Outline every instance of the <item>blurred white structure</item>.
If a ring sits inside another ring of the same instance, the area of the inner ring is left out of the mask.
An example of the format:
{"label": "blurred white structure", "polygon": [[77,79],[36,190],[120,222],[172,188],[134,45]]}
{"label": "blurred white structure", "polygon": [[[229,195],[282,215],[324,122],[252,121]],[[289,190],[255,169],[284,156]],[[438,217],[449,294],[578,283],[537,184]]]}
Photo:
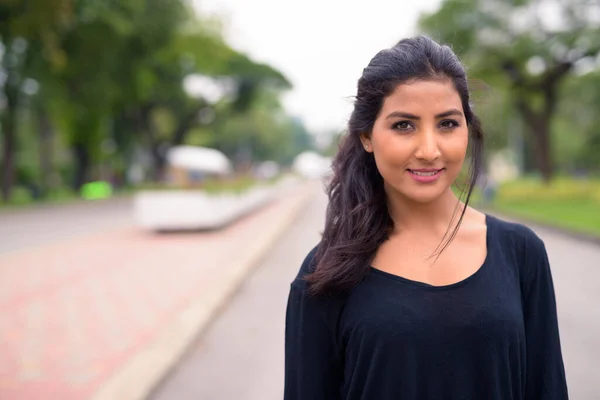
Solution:
{"label": "blurred white structure", "polygon": [[266,180],[271,179],[279,175],[281,169],[280,165],[276,162],[272,161],[264,161],[256,166],[254,169],[254,174],[257,178]]}
{"label": "blurred white structure", "polygon": [[[232,222],[243,215],[249,213],[273,199],[277,192],[284,188],[294,184],[293,180],[285,179],[276,185],[258,185],[242,193],[229,192],[210,194],[202,190],[202,181],[206,176],[225,177],[233,172],[231,161],[222,153],[215,149],[187,146],[179,146],[171,149],[166,156],[168,167],[175,187],[156,190],[146,190],[138,193],[134,199],[134,214],[137,224],[143,228],[156,231],[210,229],[218,229]],[[279,171],[279,165],[265,164],[263,173],[271,174]]]}
{"label": "blurred white structure", "polygon": [[137,223],[144,228],[155,230],[205,229],[216,228],[227,223],[252,208],[266,199],[265,194],[260,192],[255,192],[246,197],[230,195],[208,195],[201,188],[202,181],[208,177],[226,177],[234,171],[229,159],[220,151],[210,148],[190,146],[177,146],[170,149],[165,155],[171,183],[176,186],[171,189],[151,190],[142,191],[134,197],[134,212]]}
{"label": "blurred white structure", "polygon": [[215,149],[202,147],[188,146],[177,146],[172,148],[167,152],[166,159],[169,166],[174,168],[209,174],[220,175],[226,175],[232,172],[232,166],[230,160],[221,152]]}
{"label": "blurred white structure", "polygon": [[274,196],[275,187],[257,187],[240,194],[231,193],[217,194],[208,194],[201,190],[177,190],[145,191],[138,194],[134,200],[135,219],[138,225],[146,229],[159,231],[209,229],[217,229],[227,225],[242,216],[269,202]]}
{"label": "blurred white structure", "polygon": [[298,184],[298,178],[287,176],[274,185],[258,185],[242,193],[232,193],[208,194],[201,190],[175,190],[145,191],[137,194],[134,200],[134,207],[135,219],[138,225],[145,229],[157,231],[212,229],[219,229],[233,222],[240,217],[254,211],[279,196],[284,196]]}
{"label": "blurred white structure", "polygon": [[308,179],[318,179],[323,178],[331,174],[331,158],[324,157],[314,152],[304,152],[297,156],[295,159],[292,167],[295,172]]}

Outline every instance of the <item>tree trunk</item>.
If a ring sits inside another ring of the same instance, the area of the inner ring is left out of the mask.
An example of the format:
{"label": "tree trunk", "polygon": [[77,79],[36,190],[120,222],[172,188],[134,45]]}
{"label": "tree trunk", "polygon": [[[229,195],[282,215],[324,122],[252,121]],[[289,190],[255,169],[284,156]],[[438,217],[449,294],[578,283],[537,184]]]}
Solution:
{"label": "tree trunk", "polygon": [[554,174],[554,167],[552,158],[551,141],[550,117],[542,113],[532,113],[522,112],[523,117],[533,140],[533,146],[535,164],[542,177],[543,181],[547,183],[550,182]]}
{"label": "tree trunk", "polygon": [[6,89],[7,106],[4,112],[3,124],[2,128],[3,144],[2,173],[2,183],[1,188],[2,196],[2,200],[6,203],[10,200],[14,181],[15,167],[15,140],[17,101],[16,103],[16,94],[10,93],[10,91]]}
{"label": "tree trunk", "polygon": [[177,146],[183,144],[186,138],[187,134],[198,118],[198,114],[202,108],[206,107],[206,103],[202,103],[188,114],[181,119],[179,124],[173,133],[171,142],[173,146]]}
{"label": "tree trunk", "polygon": [[73,153],[75,160],[75,170],[73,182],[73,186],[74,190],[79,191],[83,185],[86,181],[90,164],[90,157],[88,149],[86,145],[82,143],[77,143],[72,146]]}
{"label": "tree trunk", "polygon": [[[557,93],[559,85],[571,70],[577,60],[555,60],[554,66],[546,71],[542,77],[533,81],[525,77],[512,58],[503,63],[502,67],[513,84],[513,89],[517,96],[516,105],[530,131],[530,136],[533,140],[534,159],[538,170],[543,178],[544,182],[549,183],[554,174],[554,167],[551,138],[551,121],[557,105]],[[543,99],[543,105],[535,111],[524,97],[524,93],[541,95]],[[595,55],[599,50],[595,49],[579,55],[579,59]]]}
{"label": "tree trunk", "polygon": [[536,139],[534,147],[536,163],[544,181],[544,182],[549,183],[554,175],[554,168],[551,149],[551,142],[550,121],[545,119],[541,119],[535,132],[536,134]]}
{"label": "tree trunk", "polygon": [[40,161],[41,185],[42,194],[44,197],[52,186],[51,179],[51,173],[53,170],[54,140],[54,131],[47,111],[44,105],[40,104],[37,106],[38,124],[40,143],[39,151]]}
{"label": "tree trunk", "polygon": [[166,163],[166,156],[164,153],[164,146],[167,144],[163,142],[154,142],[151,147],[152,161],[152,167],[153,165],[152,173],[152,177],[154,181],[161,181],[164,176],[164,171]]}
{"label": "tree trunk", "polygon": [[146,143],[149,148],[152,162],[152,167],[151,176],[154,181],[158,181],[162,178],[162,174],[166,160],[165,161],[165,156],[162,151],[162,147],[161,143],[157,138],[156,132],[151,120],[151,113],[154,107],[151,105],[146,105],[148,106],[141,107],[138,114],[138,123],[139,129],[143,132],[146,137]]}
{"label": "tree trunk", "polygon": [[154,106],[142,107],[139,113],[139,124],[142,131],[144,131],[149,140],[152,158],[152,176],[154,180],[161,180],[164,176],[166,161],[166,150],[171,147],[180,145],[184,143],[187,135],[193,125],[198,118],[198,114],[201,109],[206,107],[206,103],[202,102],[190,112],[181,118],[178,125],[171,135],[170,141],[166,141],[157,139],[158,135],[156,129],[151,120],[151,113]]}

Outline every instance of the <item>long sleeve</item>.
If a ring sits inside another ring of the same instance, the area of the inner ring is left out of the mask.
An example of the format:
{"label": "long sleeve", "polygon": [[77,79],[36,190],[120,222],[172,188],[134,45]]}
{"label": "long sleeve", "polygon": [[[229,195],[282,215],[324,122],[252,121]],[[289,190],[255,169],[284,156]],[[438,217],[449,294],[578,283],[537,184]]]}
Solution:
{"label": "long sleeve", "polygon": [[[327,318],[328,312],[326,303],[308,295],[306,283],[298,278],[291,285],[287,306],[285,338],[285,381],[284,400],[335,400],[340,398],[341,382],[343,371],[332,325]],[[306,271],[310,262],[310,255],[305,262],[301,271]]]}
{"label": "long sleeve", "polygon": [[568,393],[560,341],[554,287],[547,253],[543,241],[535,235],[530,235],[527,240],[524,297],[524,315],[526,334],[526,393],[525,400],[568,400]]}

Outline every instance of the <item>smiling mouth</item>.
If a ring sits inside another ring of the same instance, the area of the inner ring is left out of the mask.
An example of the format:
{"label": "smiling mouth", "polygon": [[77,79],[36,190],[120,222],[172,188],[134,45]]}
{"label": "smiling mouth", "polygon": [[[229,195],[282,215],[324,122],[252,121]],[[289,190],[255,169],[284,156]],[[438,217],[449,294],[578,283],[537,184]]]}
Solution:
{"label": "smiling mouth", "polygon": [[418,176],[422,176],[426,177],[433,176],[437,174],[443,170],[443,167],[442,169],[428,170],[416,170],[408,169],[409,172]]}

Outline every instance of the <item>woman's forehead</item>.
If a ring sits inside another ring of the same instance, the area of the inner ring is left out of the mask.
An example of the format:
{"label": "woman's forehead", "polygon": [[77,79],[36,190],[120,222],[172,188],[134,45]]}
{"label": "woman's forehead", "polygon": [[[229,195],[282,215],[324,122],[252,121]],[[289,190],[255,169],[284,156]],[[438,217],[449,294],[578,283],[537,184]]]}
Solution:
{"label": "woman's forehead", "polygon": [[440,109],[449,108],[456,108],[462,110],[462,103],[459,94],[451,80],[417,80],[404,83],[398,84],[392,93],[385,98],[382,109],[383,112],[388,111],[390,112],[397,111],[409,112],[419,110],[422,112],[428,112],[437,113]]}

